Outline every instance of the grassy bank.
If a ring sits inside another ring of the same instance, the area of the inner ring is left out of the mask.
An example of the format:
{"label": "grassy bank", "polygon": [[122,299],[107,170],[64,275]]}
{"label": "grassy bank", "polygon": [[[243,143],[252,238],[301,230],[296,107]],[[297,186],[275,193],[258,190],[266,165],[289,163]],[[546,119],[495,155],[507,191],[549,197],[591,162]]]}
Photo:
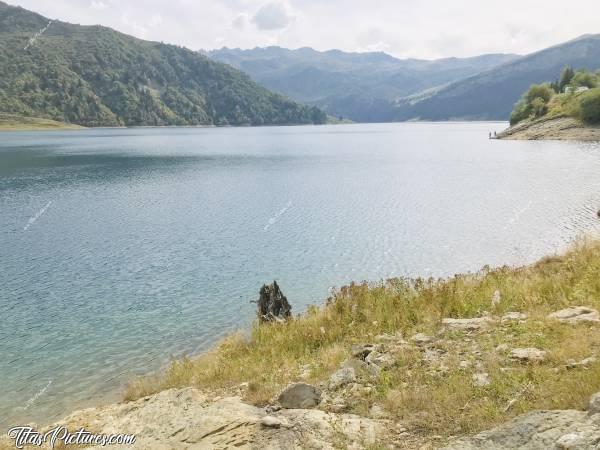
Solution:
{"label": "grassy bank", "polygon": [[29,117],[0,113],[0,131],[24,131],[47,130],[76,129],[82,129],[83,127],[77,125],[69,124],[48,119]]}
{"label": "grassy bank", "polygon": [[[302,378],[314,384],[324,380],[350,355],[352,344],[374,342],[383,334],[409,339],[418,331],[434,336],[436,351],[444,355],[444,367],[433,368],[424,359],[420,349],[409,346],[398,355],[393,365],[382,372],[369,389],[352,402],[351,411],[367,416],[372,405],[382,405],[390,418],[425,436],[436,434],[446,436],[476,432],[502,422],[515,415],[534,409],[583,409],[591,393],[600,391],[600,361],[570,370],[566,362],[600,354],[600,324],[566,325],[547,318],[548,313],[570,306],[584,305],[600,310],[600,242],[581,242],[564,255],[548,257],[528,267],[483,268],[479,273],[457,275],[448,279],[394,279],[376,285],[356,284],[342,289],[330,298],[326,306],[314,309],[289,323],[254,327],[251,336],[236,335],[227,339],[211,352],[196,359],[176,361],[162,375],[133,380],[126,395],[128,401],[174,387],[192,386],[226,394],[246,382],[245,399],[253,404],[266,404],[284,385]],[[445,331],[441,323],[443,318],[479,317],[488,312],[497,319],[486,332]],[[497,348],[501,343],[511,347],[536,347],[546,351],[548,356],[544,363],[524,364],[510,360],[504,351]],[[502,322],[498,318],[508,311],[517,311],[529,314],[527,321]],[[473,374],[487,372],[491,381],[486,387],[473,384]],[[502,296],[499,305],[492,309],[491,301],[497,289]]]}

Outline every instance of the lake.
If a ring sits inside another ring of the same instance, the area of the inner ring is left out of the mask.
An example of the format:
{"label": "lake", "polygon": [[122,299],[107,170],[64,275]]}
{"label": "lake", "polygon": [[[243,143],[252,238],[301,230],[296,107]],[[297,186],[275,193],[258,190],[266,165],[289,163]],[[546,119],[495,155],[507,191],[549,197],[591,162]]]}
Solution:
{"label": "lake", "polygon": [[458,272],[479,270],[483,265],[522,264],[563,249],[581,233],[600,233],[600,145],[587,143],[489,141],[487,133],[507,127],[502,123],[416,123],[291,127],[237,128],[105,129],[59,132],[17,132],[0,134],[0,394],[0,426],[6,427],[33,421],[44,424],[80,407],[117,399],[127,379],[161,368],[173,357],[201,352],[231,331],[250,328],[260,285],[276,278],[297,313],[325,300],[331,287],[362,280],[376,281],[395,276],[448,276]]}

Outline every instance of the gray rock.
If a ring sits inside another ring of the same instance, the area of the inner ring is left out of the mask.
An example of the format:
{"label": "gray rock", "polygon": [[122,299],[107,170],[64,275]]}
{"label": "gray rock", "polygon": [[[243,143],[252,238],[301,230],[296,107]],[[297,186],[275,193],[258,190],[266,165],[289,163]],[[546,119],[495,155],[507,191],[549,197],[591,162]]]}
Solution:
{"label": "gray rock", "polygon": [[364,361],[359,359],[353,358],[347,360],[342,363],[341,368],[350,368],[354,369],[355,373],[359,373],[367,370],[368,364]]}
{"label": "gray rock", "polygon": [[524,313],[511,311],[506,313],[502,316],[501,322],[503,323],[515,321],[516,322],[522,322],[528,319],[528,315]]}
{"label": "gray rock", "polygon": [[374,364],[368,364],[367,369],[368,372],[371,377],[375,378],[379,377],[380,373],[381,373],[381,369],[378,365]]}
{"label": "gray rock", "polygon": [[365,360],[368,364],[374,364],[382,368],[386,368],[390,367],[395,363],[394,358],[390,354],[386,353],[382,353],[374,351],[367,356]]}
{"label": "gray rock", "polygon": [[591,396],[588,407],[588,410],[591,415],[600,413],[600,392],[597,393]]}
{"label": "gray rock", "polygon": [[517,417],[507,423],[493,429],[480,433],[475,436],[453,440],[443,450],[548,450],[557,449],[598,450],[598,444],[600,440],[600,416],[589,416],[586,412],[571,410],[559,410],[555,411],[535,411]]}
{"label": "gray rock", "polygon": [[494,321],[488,317],[481,317],[479,318],[462,318],[464,319],[446,318],[442,319],[442,323],[446,328],[454,330],[473,331],[484,329],[487,329]]}
{"label": "gray rock", "polygon": [[568,308],[549,314],[547,318],[557,320],[564,323],[575,324],[583,322],[592,323],[600,323],[600,315],[598,311],[592,308],[580,306]]}
{"label": "gray rock", "polygon": [[433,342],[433,338],[430,336],[423,333],[417,333],[410,339],[417,345],[425,345],[429,344]]}
{"label": "gray rock", "polygon": [[369,412],[371,418],[380,419],[386,417],[387,414],[386,414],[385,410],[382,405],[377,404],[373,404]]}
{"label": "gray rock", "polygon": [[566,365],[567,369],[584,368],[588,367],[593,364],[598,360],[595,356],[591,356],[580,361],[576,361],[572,359],[568,360],[567,359]]}
{"label": "gray rock", "polygon": [[285,388],[278,397],[278,402],[283,408],[290,409],[301,409],[314,408],[319,404],[321,397],[321,390],[314,386],[304,383],[294,383]]}
{"label": "gray rock", "polygon": [[356,380],[356,374],[354,368],[350,367],[343,367],[331,375],[330,379],[328,384],[330,389],[334,390],[346,385],[352,383]]}
{"label": "gray rock", "polygon": [[[112,434],[116,431],[137,435],[135,443],[126,447],[134,450],[161,449],[231,449],[248,450],[252,449],[271,450],[294,449],[332,449],[332,423],[336,426],[335,431],[342,435],[350,448],[359,444],[360,449],[386,438],[389,431],[387,423],[350,414],[334,414],[315,409],[284,409],[274,414],[265,414],[264,409],[243,403],[239,397],[229,397],[216,400],[194,388],[168,390],[131,402],[123,403],[78,411],[40,431],[45,432],[57,426],[65,426],[72,430],[73,424],[87,424],[98,434]],[[0,448],[14,448],[14,441],[7,442],[8,436],[0,436]],[[97,445],[89,450],[105,450],[108,448]]]}
{"label": "gray rock", "polygon": [[535,348],[516,348],[511,351],[509,357],[514,360],[517,360],[521,362],[538,362],[536,363],[543,362],[546,358],[546,352],[542,350]]}
{"label": "gray rock", "polygon": [[491,381],[488,373],[477,373],[473,375],[472,380],[473,378],[473,383],[475,386],[482,387],[487,386],[491,384]]}
{"label": "gray rock", "polygon": [[356,344],[351,347],[351,352],[353,357],[364,360],[372,351],[376,350],[377,346],[374,344]]}
{"label": "gray rock", "polygon": [[499,344],[495,349],[495,351],[500,353],[504,353],[510,350],[510,348],[508,344],[502,343],[504,344]]}
{"label": "gray rock", "polygon": [[262,426],[269,428],[280,428],[282,424],[281,420],[272,416],[266,416],[262,418],[260,422]]}

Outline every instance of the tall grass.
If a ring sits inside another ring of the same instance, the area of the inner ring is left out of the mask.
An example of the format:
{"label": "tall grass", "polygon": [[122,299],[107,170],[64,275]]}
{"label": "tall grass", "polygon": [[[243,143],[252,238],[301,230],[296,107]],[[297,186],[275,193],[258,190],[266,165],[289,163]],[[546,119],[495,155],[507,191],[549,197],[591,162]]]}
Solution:
{"label": "tall grass", "polygon": [[[447,370],[439,373],[424,365],[419,351],[406,351],[395,364],[374,382],[376,389],[353,404],[354,412],[366,414],[373,403],[383,404],[391,416],[427,433],[436,432],[444,435],[476,431],[500,422],[515,414],[537,408],[583,408],[590,394],[600,389],[600,364],[596,363],[585,369],[566,370],[566,359],[581,359],[600,352],[600,326],[586,325],[570,326],[547,320],[546,314],[570,305],[584,305],[600,309],[600,242],[578,242],[566,255],[549,257],[527,267],[484,268],[477,273],[456,275],[447,279],[393,279],[377,284],[355,284],[339,289],[322,308],[312,308],[305,314],[285,324],[254,326],[250,337],[235,335],[226,339],[212,351],[197,358],[175,361],[163,374],[131,381],[125,400],[132,400],[169,388],[191,386],[216,392],[235,392],[240,383],[245,383],[244,399],[255,404],[266,404],[288,383],[299,379],[302,365],[310,365],[309,383],[325,380],[349,355],[352,343],[372,342],[380,334],[401,334],[407,338],[418,332],[438,334],[440,347],[447,352]],[[528,322],[503,325],[498,321],[489,332],[471,335],[442,332],[440,325],[443,317],[477,317],[491,310],[491,300],[495,289],[501,292],[501,303],[493,313],[497,317],[508,311],[520,311],[530,314]],[[514,347],[539,347],[549,352],[548,361],[538,365],[522,366],[511,362],[494,348],[502,342]],[[459,367],[459,361],[476,358],[470,352],[475,345],[481,352],[481,363],[493,382],[487,387],[474,387],[470,379],[476,370]]]}

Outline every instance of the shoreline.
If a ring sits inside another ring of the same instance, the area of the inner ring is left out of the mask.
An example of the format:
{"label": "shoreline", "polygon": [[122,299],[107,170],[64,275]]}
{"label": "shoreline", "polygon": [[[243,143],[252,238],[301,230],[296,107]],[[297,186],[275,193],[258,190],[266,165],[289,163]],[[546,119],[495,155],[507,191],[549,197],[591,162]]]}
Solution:
{"label": "shoreline", "polygon": [[[476,123],[505,124],[507,121],[497,120],[458,120],[436,121],[409,121],[387,122],[336,122],[320,124],[282,124],[260,125],[228,125],[224,126],[214,125],[145,125],[123,126],[106,126],[88,127],[80,125],[64,123],[49,119],[33,118],[25,118],[34,121],[48,122],[48,125],[31,125],[15,123],[14,125],[2,125],[2,113],[0,113],[0,133],[5,132],[50,131],[114,130],[141,129],[216,129],[258,128],[281,127],[301,127],[331,125],[392,125],[396,124],[400,125],[439,124],[467,124]],[[21,118],[21,116],[13,116],[13,118]]]}
{"label": "shoreline", "polygon": [[[600,268],[600,242],[580,242],[565,254],[546,257],[528,266],[487,269],[442,280],[391,280],[377,285],[352,284],[335,292],[326,304],[284,324],[255,327],[249,341],[233,334],[204,354],[174,362],[166,371],[132,381],[124,402],[76,411],[58,423],[88,426],[99,432],[110,428],[126,434],[153,427],[151,438],[176,447],[171,437],[176,416],[183,421],[182,435],[187,440],[195,427],[212,429],[208,419],[247,423],[238,431],[226,428],[218,433],[224,439],[297,439],[287,431],[300,428],[317,442],[332,444],[332,434],[321,429],[328,420],[341,420],[383,437],[386,445],[399,440],[389,433],[402,436],[406,446],[376,448],[409,448],[413,445],[452,445],[457,436],[463,440],[487,428],[520,419],[520,414],[536,409],[563,409],[556,414],[584,421],[584,406],[591,394],[600,390],[600,355],[594,350],[600,342],[600,286],[589,277]],[[278,406],[277,395],[287,384],[304,381],[322,392],[319,405],[296,410]],[[588,309],[577,315],[555,315],[580,305]],[[359,437],[345,426],[340,429],[350,442],[359,442]],[[518,393],[533,380],[534,384],[527,396]],[[265,417],[273,417],[279,425],[265,425]],[[196,442],[216,445],[207,435]],[[520,373],[536,374],[526,384]],[[497,415],[481,414],[497,407]],[[456,410],[467,401],[468,409]],[[452,428],[459,423],[461,431]]]}
{"label": "shoreline", "polygon": [[504,140],[543,140],[600,142],[600,126],[585,125],[573,118],[567,117],[543,117],[535,120],[523,121],[497,134],[495,139]]}

